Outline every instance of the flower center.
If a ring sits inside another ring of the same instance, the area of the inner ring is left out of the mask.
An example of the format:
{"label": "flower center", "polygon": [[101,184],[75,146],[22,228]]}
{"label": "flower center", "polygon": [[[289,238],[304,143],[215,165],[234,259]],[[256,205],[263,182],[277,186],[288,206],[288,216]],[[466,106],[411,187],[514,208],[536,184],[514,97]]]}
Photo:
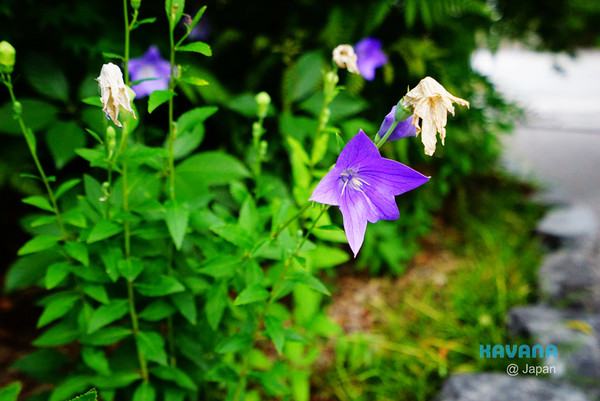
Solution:
{"label": "flower center", "polygon": [[349,168],[345,170],[340,174],[340,178],[343,183],[342,192],[341,190],[341,195],[343,195],[346,188],[348,185],[352,189],[362,192],[362,188],[363,184],[365,185],[369,185],[367,182],[358,176],[359,166],[355,169]]}

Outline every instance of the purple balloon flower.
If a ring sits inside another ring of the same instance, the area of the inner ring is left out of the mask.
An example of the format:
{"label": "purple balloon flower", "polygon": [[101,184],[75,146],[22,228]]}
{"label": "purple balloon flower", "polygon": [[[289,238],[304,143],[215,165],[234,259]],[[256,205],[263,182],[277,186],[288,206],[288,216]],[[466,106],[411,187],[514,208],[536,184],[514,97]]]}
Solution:
{"label": "purple balloon flower", "polygon": [[[386,141],[398,140],[407,137],[412,136],[416,136],[416,127],[412,125],[413,117],[412,115],[405,120],[397,122],[398,123]],[[395,120],[396,106],[393,106],[391,111],[385,117],[380,127],[378,134],[377,134],[379,138],[383,138],[392,125]]]}
{"label": "purple balloon flower", "polygon": [[375,76],[375,70],[388,62],[388,59],[386,55],[382,50],[382,44],[378,39],[367,37],[358,42],[354,47],[356,55],[359,57],[357,62],[360,73],[366,80],[372,81]]}
{"label": "purple balloon flower", "polygon": [[346,145],[340,154],[333,169],[326,174],[316,187],[309,200],[339,207],[342,213],[344,229],[355,258],[362,245],[366,229],[367,221],[374,223],[380,220],[394,220],[399,218],[399,211],[394,197],[417,187],[427,182],[429,178],[398,162],[381,157],[378,149],[362,130]]}
{"label": "purple balloon flower", "polygon": [[164,90],[168,89],[171,70],[170,63],[162,59],[159,50],[155,45],[149,47],[145,54],[139,58],[130,59],[128,65],[129,74],[132,81],[136,81],[144,79],[149,79],[133,86],[132,87],[137,97],[143,97],[148,96],[153,92],[159,90]]}

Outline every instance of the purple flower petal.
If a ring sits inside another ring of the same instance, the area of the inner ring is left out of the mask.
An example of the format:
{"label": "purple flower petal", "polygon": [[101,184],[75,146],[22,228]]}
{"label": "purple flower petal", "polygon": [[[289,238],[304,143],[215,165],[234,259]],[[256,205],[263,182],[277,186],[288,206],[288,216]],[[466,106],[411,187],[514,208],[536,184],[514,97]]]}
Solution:
{"label": "purple flower petal", "polygon": [[132,82],[144,79],[155,78],[151,80],[148,80],[132,86],[132,88],[136,94],[136,97],[143,97],[148,96],[153,92],[157,90],[164,90],[168,89],[171,70],[170,63],[162,59],[159,51],[156,46],[151,46],[141,58],[136,58],[129,60],[128,68]]}
{"label": "purple flower petal", "polygon": [[367,220],[365,216],[367,213],[366,203],[361,194],[353,191],[349,191],[341,198],[339,207],[343,217],[344,230],[350,247],[355,257],[356,257],[364,241],[364,237],[366,230]]}
{"label": "purple flower petal", "polygon": [[340,154],[334,168],[324,176],[315,189],[310,200],[339,207],[342,213],[345,233],[355,257],[363,244],[367,221],[373,223],[383,219],[392,220],[399,218],[399,212],[394,196],[398,195],[425,183],[429,178],[393,160],[382,158],[375,145],[361,129],[358,134],[346,145]]}
{"label": "purple flower petal", "polygon": [[[412,124],[413,116],[412,116],[398,123],[386,141],[398,140],[407,137],[412,136],[416,136],[416,128]],[[396,104],[389,113],[385,117],[380,127],[379,131],[377,135],[381,138],[383,138],[395,120]]]}
{"label": "purple flower petal", "polygon": [[367,80],[372,81],[375,76],[375,70],[388,62],[388,59],[386,55],[382,50],[382,44],[378,39],[367,37],[357,43],[354,48],[358,58],[357,62],[358,68],[362,76]]}

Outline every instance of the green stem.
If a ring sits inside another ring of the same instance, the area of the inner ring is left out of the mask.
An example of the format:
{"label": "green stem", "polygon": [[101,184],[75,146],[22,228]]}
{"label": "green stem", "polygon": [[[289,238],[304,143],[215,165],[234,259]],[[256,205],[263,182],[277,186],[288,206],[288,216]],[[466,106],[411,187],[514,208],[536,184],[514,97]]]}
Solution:
{"label": "green stem", "polygon": [[381,139],[377,141],[376,145],[378,149],[385,143],[399,122],[395,120],[386,133]]}
{"label": "green stem", "polygon": [[[128,199],[129,195],[128,180],[128,163],[127,158],[123,158],[123,163],[121,175],[122,179],[123,197],[123,208],[125,216],[123,221],[124,229],[124,239],[125,259],[129,264],[131,257],[131,236],[129,220],[129,204]],[[130,82],[129,79],[128,68],[130,33],[131,29],[128,19],[128,13],[127,0],[123,0],[124,17],[125,25],[125,43],[124,56],[125,82],[128,86]],[[133,332],[135,336],[139,331],[138,317],[136,311],[133,284],[130,280],[127,280],[127,285],[129,309]],[[149,377],[147,363],[146,359],[141,350],[136,343],[137,354],[143,381],[148,383]],[[118,149],[126,153],[127,149],[128,133],[129,125],[127,121],[123,124],[121,141]]]}
{"label": "green stem", "polygon": [[[168,102],[168,125],[169,132],[168,141],[169,161],[168,159],[169,187],[169,193],[170,199],[175,200],[175,179],[174,156],[174,144],[176,136],[176,132],[173,115],[174,113],[174,100],[172,96]],[[171,19],[169,19],[170,66],[170,70],[169,91],[174,91],[175,85],[175,70],[176,72],[175,60],[174,29],[173,24]]]}
{"label": "green stem", "polygon": [[[252,348],[253,348],[258,336],[259,330],[263,325],[265,316],[268,314],[269,310],[275,299],[284,280],[293,258],[300,250],[316,226],[321,217],[326,213],[330,206],[324,205],[321,212],[313,222],[302,239],[297,245],[293,252],[290,253],[284,264],[284,267],[281,275],[271,291],[265,309],[258,315],[256,325],[252,336],[253,340]],[[233,399],[233,401],[239,401],[242,391],[245,387],[245,380],[248,372],[249,352],[244,354],[242,364],[242,368],[236,387]]]}
{"label": "green stem", "polygon": [[310,206],[312,202],[307,202],[298,212],[289,218],[278,227],[271,235],[271,239],[275,239],[289,224],[295,220],[305,212]]}
{"label": "green stem", "polygon": [[[55,195],[49,183],[49,181],[41,164],[38,157],[36,148],[33,142],[28,137],[29,135],[34,136],[33,132],[27,128],[21,114],[19,111],[18,118],[19,125],[24,136],[30,152],[46,190],[54,213],[56,217],[57,221],[62,237],[66,240],[68,236],[57,204]],[[19,103],[15,97],[11,80],[11,74],[2,75],[2,81],[8,89],[13,106],[14,108]]]}

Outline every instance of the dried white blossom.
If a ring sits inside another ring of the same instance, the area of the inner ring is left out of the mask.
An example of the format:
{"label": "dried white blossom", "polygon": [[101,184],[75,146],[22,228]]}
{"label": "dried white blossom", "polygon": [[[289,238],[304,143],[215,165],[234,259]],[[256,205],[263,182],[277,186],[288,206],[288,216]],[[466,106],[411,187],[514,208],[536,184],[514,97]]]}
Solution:
{"label": "dried white blossom", "polygon": [[[435,152],[437,139],[436,132],[440,132],[440,137],[443,146],[446,133],[447,115],[448,111],[454,116],[454,108],[453,103],[469,107],[469,102],[463,99],[456,97],[451,94],[440,84],[434,79],[430,77],[426,77],[413,89],[405,95],[402,104],[405,107],[412,106],[414,114],[412,124],[417,128],[417,134],[421,133],[421,138],[425,148],[425,154],[431,156]],[[422,118],[422,127],[419,126],[419,118]]]}
{"label": "dried white blossom", "polygon": [[350,45],[345,44],[343,45],[338,45],[333,51],[333,61],[341,68],[347,68],[349,72],[356,74],[360,74],[357,64],[357,56],[355,53],[354,48]]}
{"label": "dried white blossom", "polygon": [[100,75],[97,79],[101,92],[101,101],[103,105],[103,110],[112,120],[118,127],[122,127],[121,123],[118,119],[119,111],[120,107],[131,113],[134,119],[137,119],[131,105],[129,94],[129,89],[124,83],[122,73],[118,66],[112,63],[103,64]]}

